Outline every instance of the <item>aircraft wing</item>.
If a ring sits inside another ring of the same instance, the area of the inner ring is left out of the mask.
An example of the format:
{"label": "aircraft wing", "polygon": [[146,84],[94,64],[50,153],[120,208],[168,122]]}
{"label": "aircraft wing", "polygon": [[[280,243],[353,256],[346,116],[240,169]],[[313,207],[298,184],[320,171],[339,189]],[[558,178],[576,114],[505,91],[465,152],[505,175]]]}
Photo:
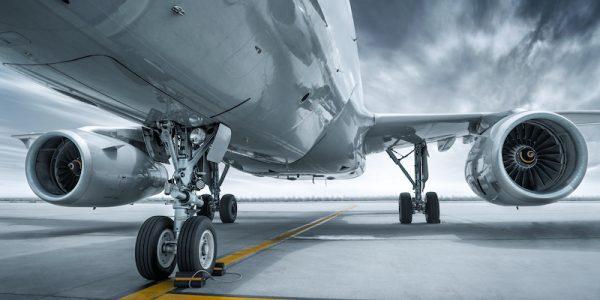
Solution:
{"label": "aircraft wing", "polygon": [[26,148],[29,148],[32,142],[43,134],[44,133],[29,133],[27,134],[19,134],[11,135],[11,137],[18,139],[24,144]]}
{"label": "aircraft wing", "polygon": [[566,111],[562,112],[556,112],[565,117],[571,121],[578,126],[600,125],[600,111]]}
{"label": "aircraft wing", "polygon": [[[453,145],[457,138],[469,139],[480,134],[488,128],[503,118],[520,111],[517,110],[493,113],[445,114],[375,114],[375,124],[367,133],[365,139],[366,153],[382,152],[391,147],[398,147],[409,146],[421,142],[437,142],[438,150],[443,151],[447,150]],[[600,111],[566,111],[557,113],[565,117],[578,126],[595,125],[600,125]]]}

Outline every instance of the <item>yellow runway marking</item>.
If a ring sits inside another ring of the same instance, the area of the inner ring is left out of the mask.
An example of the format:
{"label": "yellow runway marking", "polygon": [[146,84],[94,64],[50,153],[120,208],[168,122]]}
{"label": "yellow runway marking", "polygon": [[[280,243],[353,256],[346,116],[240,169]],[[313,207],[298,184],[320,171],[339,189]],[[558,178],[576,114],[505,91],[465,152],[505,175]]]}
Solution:
{"label": "yellow runway marking", "polygon": [[332,219],[349,210],[353,209],[356,205],[347,208],[339,211],[335,213],[302,226],[291,230],[284,233],[272,239],[263,242],[259,244],[239,251],[218,259],[219,262],[223,262],[227,267],[238,262],[248,257],[261,251],[271,247],[308,230],[324,223]]}
{"label": "yellow runway marking", "polygon": [[[226,267],[230,266],[243,260],[257,253],[267,249],[320,225],[356,207],[356,204],[324,217],[316,220],[312,222],[288,231],[272,239],[263,242],[257,245],[246,248],[216,260],[224,263]],[[241,299],[273,299],[271,298],[245,298],[222,296],[200,295],[178,294],[166,294],[175,289],[173,285],[173,279],[168,279],[136,292],[120,299],[123,300],[152,299],[158,299],[162,300],[169,299],[181,300],[190,299],[226,299],[230,300]]]}
{"label": "yellow runway marking", "polygon": [[173,286],[174,279],[168,279],[136,292],[130,295],[126,296],[120,299],[134,300],[140,299],[154,299],[174,289],[174,284]]}
{"label": "yellow runway marking", "polygon": [[214,300],[272,300],[276,298],[265,298],[243,297],[235,297],[211,295],[203,295],[181,294],[165,294],[155,299],[158,300]]}

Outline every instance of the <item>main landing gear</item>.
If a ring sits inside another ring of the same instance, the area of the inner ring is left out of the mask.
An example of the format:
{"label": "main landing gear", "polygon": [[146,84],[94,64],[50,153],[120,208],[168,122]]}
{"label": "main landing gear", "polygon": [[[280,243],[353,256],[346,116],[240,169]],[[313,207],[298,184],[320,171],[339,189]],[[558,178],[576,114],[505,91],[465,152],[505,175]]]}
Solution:
{"label": "main landing gear", "polygon": [[[155,161],[168,162],[169,155],[175,171],[173,177],[165,184],[165,193],[173,198],[174,219],[164,216],[154,216],[144,222],[138,234],[135,249],[136,266],[141,276],[150,280],[161,280],[169,277],[177,264],[180,272],[193,272],[204,271],[212,274],[217,255],[217,235],[211,220],[218,209],[222,223],[234,223],[237,216],[237,202],[234,196],[227,194],[220,198],[220,189],[229,168],[228,163],[220,176],[218,164],[222,159],[228,145],[231,133],[230,129],[221,124],[211,128],[188,128],[170,121],[160,121],[157,130],[144,128],[144,138],[148,152]],[[197,196],[196,192],[201,190],[207,185],[210,193]]]}
{"label": "main landing gear", "polygon": [[399,216],[401,224],[408,224],[412,223],[412,218],[415,211],[424,212],[427,223],[433,224],[440,223],[440,215],[439,200],[436,192],[427,192],[423,200],[423,193],[426,181],[428,180],[427,144],[423,142],[414,145],[414,150],[410,153],[414,153],[415,165],[415,171],[414,180],[400,162],[410,154],[398,157],[392,148],[386,150],[391,159],[398,165],[413,187],[414,197],[409,193],[401,193],[399,199]]}
{"label": "main landing gear", "polygon": [[231,165],[226,164],[222,175],[219,176],[219,171],[218,164],[213,162],[208,162],[207,165],[204,180],[209,183],[209,189],[212,194],[205,194],[201,195],[201,199],[206,203],[210,204],[202,206],[198,212],[198,215],[201,215],[213,220],[216,211],[218,211],[220,219],[222,223],[234,223],[237,217],[237,201],[234,195],[226,194],[221,197],[220,194],[220,188]]}

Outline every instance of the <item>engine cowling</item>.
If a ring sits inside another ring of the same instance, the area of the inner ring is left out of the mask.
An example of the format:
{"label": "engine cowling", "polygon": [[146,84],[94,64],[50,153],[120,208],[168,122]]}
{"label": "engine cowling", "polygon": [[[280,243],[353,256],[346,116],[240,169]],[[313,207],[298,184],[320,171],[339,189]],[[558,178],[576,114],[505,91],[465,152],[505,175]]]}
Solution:
{"label": "engine cowling", "polygon": [[31,145],[27,154],[26,163],[26,176],[29,184],[34,193],[43,200],[56,205],[83,207],[99,207],[116,206],[130,203],[161,192],[167,179],[167,172],[165,167],[161,164],[153,162],[143,149],[119,139],[80,129],[48,132],[36,139]]}
{"label": "engine cowling", "polygon": [[522,112],[505,117],[490,128],[481,136],[477,138],[469,154],[465,168],[466,180],[474,192],[490,202],[501,205],[531,206],[549,204],[569,195],[578,187],[585,175],[588,157],[586,143],[581,133],[571,121],[557,114],[549,112]]}

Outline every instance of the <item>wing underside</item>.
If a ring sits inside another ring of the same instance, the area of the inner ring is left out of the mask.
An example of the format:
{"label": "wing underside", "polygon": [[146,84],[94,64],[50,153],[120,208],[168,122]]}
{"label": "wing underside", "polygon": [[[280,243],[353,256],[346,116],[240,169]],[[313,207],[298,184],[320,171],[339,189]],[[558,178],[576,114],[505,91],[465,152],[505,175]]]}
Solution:
{"label": "wing underside", "polygon": [[[401,114],[375,114],[375,125],[370,129],[365,138],[365,147],[367,153],[381,152],[391,148],[408,146],[422,142],[437,142],[439,150],[443,151],[449,149],[457,138],[469,139],[480,134],[500,120],[519,111],[507,111],[494,113],[448,114],[421,114],[417,115]],[[600,125],[600,111],[566,111],[557,113],[565,117],[578,126]]]}

